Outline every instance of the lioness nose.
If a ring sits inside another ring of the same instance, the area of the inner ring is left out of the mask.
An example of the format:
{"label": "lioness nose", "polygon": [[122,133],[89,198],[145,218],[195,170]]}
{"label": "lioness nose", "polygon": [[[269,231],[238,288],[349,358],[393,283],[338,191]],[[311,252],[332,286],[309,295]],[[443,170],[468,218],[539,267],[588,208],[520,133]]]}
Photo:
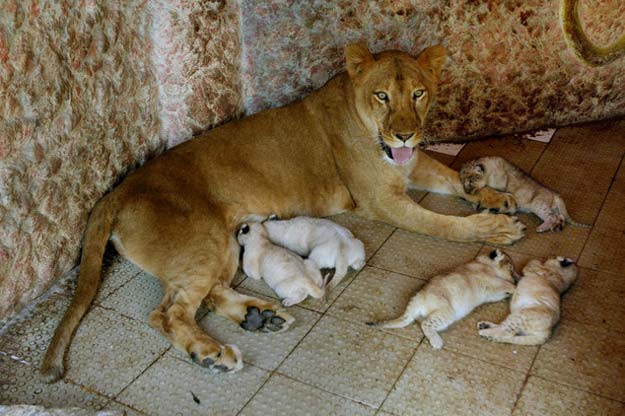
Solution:
{"label": "lioness nose", "polygon": [[411,138],[414,134],[414,132],[410,132],[412,133],[395,133],[395,137],[402,141],[403,142],[405,142]]}

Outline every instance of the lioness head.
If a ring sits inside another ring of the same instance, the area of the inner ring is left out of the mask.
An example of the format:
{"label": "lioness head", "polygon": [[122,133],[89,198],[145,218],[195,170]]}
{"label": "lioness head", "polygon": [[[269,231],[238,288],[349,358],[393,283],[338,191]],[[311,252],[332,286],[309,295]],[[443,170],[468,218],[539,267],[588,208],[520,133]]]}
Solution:
{"label": "lioness head", "polygon": [[412,158],[415,147],[423,141],[423,127],[426,115],[435,98],[440,71],[445,59],[445,49],[441,46],[433,46],[426,49],[416,58],[399,51],[388,51],[373,55],[364,44],[352,44],[345,48],[347,70],[355,92],[355,106],[359,116],[381,146],[381,150],[387,159],[399,165],[408,163]]}

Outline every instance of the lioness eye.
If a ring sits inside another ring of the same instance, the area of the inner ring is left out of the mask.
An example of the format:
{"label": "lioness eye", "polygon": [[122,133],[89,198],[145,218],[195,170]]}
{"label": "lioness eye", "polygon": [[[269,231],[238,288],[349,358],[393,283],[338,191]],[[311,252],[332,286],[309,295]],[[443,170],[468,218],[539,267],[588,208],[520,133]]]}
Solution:
{"label": "lioness eye", "polygon": [[381,101],[387,101],[388,99],[388,95],[384,92],[375,92],[374,95]]}
{"label": "lioness eye", "polygon": [[418,99],[424,96],[425,92],[425,90],[421,89],[417,90],[416,89],[413,93],[413,99]]}

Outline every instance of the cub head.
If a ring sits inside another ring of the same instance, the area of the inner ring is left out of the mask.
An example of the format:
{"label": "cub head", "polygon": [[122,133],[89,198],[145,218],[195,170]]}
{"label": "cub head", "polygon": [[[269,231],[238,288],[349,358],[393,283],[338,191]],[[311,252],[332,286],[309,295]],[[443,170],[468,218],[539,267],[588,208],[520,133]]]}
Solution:
{"label": "cub head", "polygon": [[467,194],[474,194],[478,192],[482,189],[487,186],[486,174],[484,164],[477,160],[466,162],[460,169],[460,179],[464,189]]}
{"label": "cub head", "polygon": [[514,283],[518,278],[519,276],[515,269],[514,264],[510,256],[497,248],[491,251],[487,256],[482,256],[487,258],[486,262],[490,262],[495,268],[499,277]]}
{"label": "cub head", "polygon": [[364,44],[353,44],[347,46],[345,50],[347,70],[355,92],[355,105],[358,115],[380,145],[383,156],[392,163],[401,165],[406,164],[412,159],[415,147],[423,142],[423,131],[426,115],[436,96],[438,79],[446,56],[446,50],[440,45],[427,48],[416,58],[399,51],[388,51],[373,55]]}
{"label": "cub head", "polygon": [[253,239],[259,236],[266,236],[267,234],[265,229],[263,225],[257,222],[251,223],[243,223],[239,228],[237,232],[237,240],[241,246],[245,246],[247,244]]}
{"label": "cub head", "polygon": [[562,256],[549,258],[544,261],[537,259],[531,260],[523,269],[523,276],[531,274],[540,276],[548,281],[562,292],[568,289],[572,283],[577,279],[578,269],[573,260]]}

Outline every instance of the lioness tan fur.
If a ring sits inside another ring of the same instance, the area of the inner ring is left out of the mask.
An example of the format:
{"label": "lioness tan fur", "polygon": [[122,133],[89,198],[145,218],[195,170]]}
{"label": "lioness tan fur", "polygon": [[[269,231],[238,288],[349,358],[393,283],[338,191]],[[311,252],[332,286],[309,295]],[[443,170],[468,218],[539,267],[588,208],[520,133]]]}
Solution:
{"label": "lioness tan fur", "polygon": [[389,321],[369,324],[388,328],[404,328],[416,320],[420,320],[423,333],[428,339],[433,349],[439,349],[443,347],[443,341],[438,332],[444,330],[457,321],[465,317],[477,307],[485,303],[496,302],[509,297],[515,289],[514,278],[514,266],[509,256],[497,248],[488,255],[481,255],[472,261],[456,268],[450,272],[433,277],[428,282],[420,291],[415,294],[408,304],[402,316]]}
{"label": "lioness tan fur", "polygon": [[508,343],[526,345],[540,345],[547,341],[551,334],[553,327],[560,319],[560,296],[576,280],[578,269],[569,258],[557,257],[542,261],[536,259],[531,261],[524,267],[521,278],[513,295],[510,304],[510,314],[504,321],[499,324],[483,321],[478,323],[478,330],[480,335],[494,341]]}
{"label": "lioness tan fur", "polygon": [[[416,149],[423,138],[424,119],[437,93],[437,82],[446,54],[441,45],[428,48],[416,58],[398,51],[388,51],[373,56],[365,46],[359,44],[346,47],[347,70],[301,101],[223,125],[177,147],[145,164],[97,203],[90,216],[84,239],[77,293],[53,337],[41,369],[48,380],[56,380],[64,373],[63,356],[72,334],[93,299],[99,285],[102,256],[109,238],[122,255],[161,280],[165,293],[161,304],[150,314],[150,323],[179,348],[200,364],[217,370],[230,371],[240,367],[240,357],[234,348],[221,345],[198,326],[193,316],[203,300],[216,312],[251,330],[262,330],[267,325],[281,321],[284,330],[292,319],[278,304],[237,293],[229,286],[238,266],[239,248],[235,236],[236,227],[250,217],[277,214],[283,218],[300,215],[328,216],[351,210],[362,216],[382,221],[412,231],[458,241],[484,241],[507,244],[522,238],[523,226],[513,217],[482,213],[466,217],[445,216],[423,209],[405,194],[408,187],[465,197],[486,206],[501,207],[505,199],[490,190],[473,197],[464,194],[458,173]],[[393,147],[403,164],[391,159]]]}

